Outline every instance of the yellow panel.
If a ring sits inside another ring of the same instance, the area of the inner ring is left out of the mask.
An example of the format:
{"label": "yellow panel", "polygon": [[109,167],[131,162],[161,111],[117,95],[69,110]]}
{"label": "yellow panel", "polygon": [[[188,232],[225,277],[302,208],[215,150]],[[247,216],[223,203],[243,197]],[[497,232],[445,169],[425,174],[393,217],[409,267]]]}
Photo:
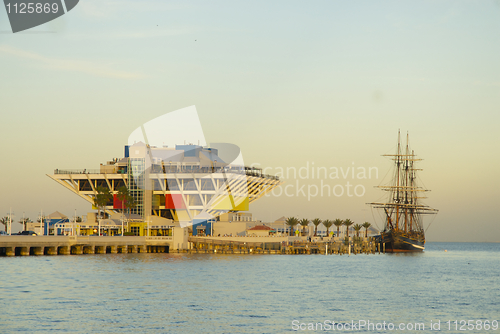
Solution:
{"label": "yellow panel", "polygon": [[191,220],[187,211],[188,210],[175,210],[176,215],[175,216],[176,221],[183,221],[187,222]]}
{"label": "yellow panel", "polygon": [[217,205],[214,206],[213,209],[220,210],[231,210],[232,208],[231,202],[230,200],[230,196],[226,196],[221,199],[218,199],[218,201]]}
{"label": "yellow panel", "polygon": [[243,198],[241,197],[237,197],[236,199],[231,195],[227,196],[226,196],[221,200],[219,200],[217,205],[216,205],[211,209],[218,210],[226,210],[245,211],[249,210],[249,198],[247,197]]}
{"label": "yellow panel", "polygon": [[178,222],[179,221],[177,213],[177,210],[170,210],[170,211],[172,215],[173,220]]}
{"label": "yellow panel", "polygon": [[248,211],[249,209],[249,199],[250,198],[246,197],[241,200],[241,198],[237,199],[237,201],[240,200],[242,201],[238,204],[236,206],[234,209],[234,210],[239,211]]}

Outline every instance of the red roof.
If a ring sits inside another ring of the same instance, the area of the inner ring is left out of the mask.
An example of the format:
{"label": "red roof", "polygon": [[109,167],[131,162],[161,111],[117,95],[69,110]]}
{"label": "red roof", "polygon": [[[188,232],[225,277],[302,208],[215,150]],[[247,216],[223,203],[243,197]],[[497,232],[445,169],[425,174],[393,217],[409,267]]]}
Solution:
{"label": "red roof", "polygon": [[247,230],[250,230],[248,231],[255,230],[273,230],[273,229],[267,226],[263,225],[258,225],[253,227]]}

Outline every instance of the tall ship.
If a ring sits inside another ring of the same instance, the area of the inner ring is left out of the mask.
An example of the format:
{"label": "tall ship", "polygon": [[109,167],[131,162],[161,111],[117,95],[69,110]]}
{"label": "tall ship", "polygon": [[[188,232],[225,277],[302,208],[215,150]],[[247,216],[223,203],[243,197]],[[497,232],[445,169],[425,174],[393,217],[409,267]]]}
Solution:
{"label": "tall ship", "polygon": [[386,202],[381,202],[369,203],[374,208],[383,210],[385,217],[384,228],[379,237],[379,242],[385,245],[385,252],[419,252],[424,250],[425,244],[425,232],[423,224],[423,216],[427,214],[435,214],[439,211],[422,203],[422,199],[427,198],[421,194],[430,191],[419,185],[417,173],[423,169],[416,168],[416,162],[421,161],[409,147],[409,138],[407,134],[406,146],[402,146],[400,134],[398,130],[398,139],[397,150],[395,154],[383,155],[390,157],[394,162],[394,167],[393,176],[390,184],[379,186],[379,188],[390,193]]}

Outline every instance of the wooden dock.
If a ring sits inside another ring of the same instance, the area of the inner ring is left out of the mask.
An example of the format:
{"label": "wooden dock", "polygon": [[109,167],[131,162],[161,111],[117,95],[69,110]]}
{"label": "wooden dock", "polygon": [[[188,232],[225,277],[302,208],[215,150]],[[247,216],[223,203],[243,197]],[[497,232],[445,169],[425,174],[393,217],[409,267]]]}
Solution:
{"label": "wooden dock", "polygon": [[255,238],[229,238],[189,237],[188,240],[192,246],[188,251],[191,253],[209,253],[232,254],[335,254],[339,255],[346,254],[374,254],[381,251],[379,245],[375,243],[374,238],[356,238],[349,242],[338,240],[313,241],[293,240],[298,238],[281,238],[275,241],[268,239],[264,241],[260,240],[252,240]]}

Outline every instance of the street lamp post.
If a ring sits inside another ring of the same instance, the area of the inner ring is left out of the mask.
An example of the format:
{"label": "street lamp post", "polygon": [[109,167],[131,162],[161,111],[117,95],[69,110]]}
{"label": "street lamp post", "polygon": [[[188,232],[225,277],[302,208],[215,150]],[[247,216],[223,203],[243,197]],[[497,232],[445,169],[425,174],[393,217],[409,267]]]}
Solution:
{"label": "street lamp post", "polygon": [[44,235],[43,226],[42,212],[43,212],[42,210],[41,213],[39,215],[38,220],[40,224],[40,235],[44,236],[42,235]]}
{"label": "street lamp post", "polygon": [[12,210],[10,207],[9,216],[9,217],[7,229],[7,234],[10,235],[11,235],[12,231],[12,219],[13,215]]}
{"label": "street lamp post", "polygon": [[76,210],[75,208],[74,218],[72,230],[71,235],[75,235],[76,234],[75,230],[76,230],[77,221]]}

